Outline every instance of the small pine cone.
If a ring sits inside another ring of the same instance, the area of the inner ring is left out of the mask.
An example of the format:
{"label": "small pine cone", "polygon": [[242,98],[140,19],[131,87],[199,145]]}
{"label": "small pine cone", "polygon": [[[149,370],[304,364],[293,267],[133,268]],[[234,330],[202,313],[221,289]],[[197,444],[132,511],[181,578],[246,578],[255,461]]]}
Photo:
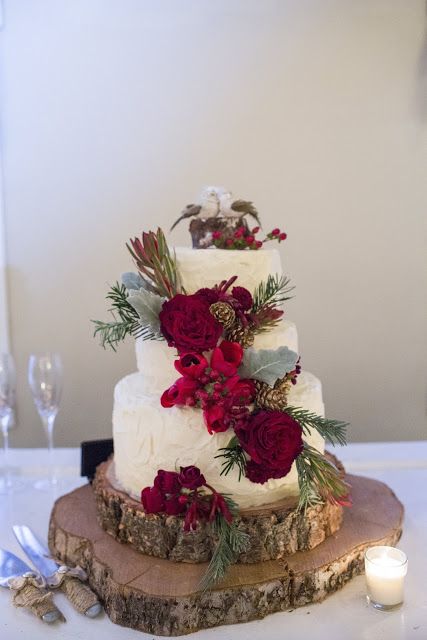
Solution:
{"label": "small pine cone", "polygon": [[252,346],[254,342],[254,334],[250,327],[244,327],[239,323],[235,323],[227,332],[226,339],[232,342],[236,342],[240,344],[243,348],[247,348]]}
{"label": "small pine cone", "polygon": [[256,392],[255,399],[255,403],[258,407],[270,410],[276,410],[283,411],[287,405],[287,394],[290,387],[281,381],[282,384],[274,388],[272,388],[266,383],[259,381],[255,381],[255,386]]}
{"label": "small pine cone", "polygon": [[228,303],[219,301],[210,305],[209,309],[211,313],[217,321],[221,323],[226,329],[230,328],[235,322],[235,312],[233,308]]}

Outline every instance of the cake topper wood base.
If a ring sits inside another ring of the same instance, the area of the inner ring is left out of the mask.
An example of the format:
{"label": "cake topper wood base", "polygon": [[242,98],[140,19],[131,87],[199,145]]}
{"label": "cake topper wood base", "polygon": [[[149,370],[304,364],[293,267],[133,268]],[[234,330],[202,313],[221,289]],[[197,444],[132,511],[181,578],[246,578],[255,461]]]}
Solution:
{"label": "cake topper wood base", "polygon": [[[141,504],[124,493],[114,488],[108,478],[111,460],[98,466],[93,484],[97,507],[98,520],[104,530],[118,540],[129,544],[141,553],[180,562],[198,563],[207,561],[211,558],[216,542],[213,538],[210,527],[202,524],[193,532],[184,532],[182,516],[168,516],[164,514],[145,514]],[[239,556],[238,562],[251,563],[283,558],[298,551],[311,549],[323,542],[325,538],[337,532],[341,525],[343,509],[340,505],[325,503],[307,509],[305,513],[297,509],[298,497],[294,496],[261,507],[241,510],[236,521],[238,527],[249,535],[250,543],[249,550]],[[327,454],[334,464],[344,472],[342,466],[334,456]]]}
{"label": "cake topper wood base", "polygon": [[126,544],[119,543],[104,531],[97,522],[95,498],[92,487],[88,485],[62,497],[56,502],[51,517],[49,532],[49,544],[51,551],[57,559],[68,564],[79,564],[88,572],[90,585],[99,595],[111,620],[118,624],[157,635],[180,635],[219,625],[236,623],[264,617],[271,613],[323,600],[329,594],[337,590],[352,577],[362,572],[364,549],[375,544],[395,545],[401,536],[403,507],[391,490],[381,482],[358,476],[347,476],[352,487],[353,507],[345,509],[342,528],[313,550],[300,552],[281,560],[271,560],[254,564],[236,564],[231,567],[226,578],[211,591],[199,591],[198,584],[206,568],[205,564],[178,563],[141,554]]}

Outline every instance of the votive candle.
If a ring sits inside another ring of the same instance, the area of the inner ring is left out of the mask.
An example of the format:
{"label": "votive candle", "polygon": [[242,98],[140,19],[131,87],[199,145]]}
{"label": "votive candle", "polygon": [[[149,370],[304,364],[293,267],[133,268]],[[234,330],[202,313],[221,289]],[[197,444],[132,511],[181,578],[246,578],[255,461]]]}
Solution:
{"label": "votive candle", "polygon": [[406,554],[402,551],[393,547],[387,546],[376,546],[368,548],[365,554],[365,569],[368,597],[371,604],[376,608],[384,610],[394,609],[403,603],[404,596],[404,581],[407,571],[407,559]]}

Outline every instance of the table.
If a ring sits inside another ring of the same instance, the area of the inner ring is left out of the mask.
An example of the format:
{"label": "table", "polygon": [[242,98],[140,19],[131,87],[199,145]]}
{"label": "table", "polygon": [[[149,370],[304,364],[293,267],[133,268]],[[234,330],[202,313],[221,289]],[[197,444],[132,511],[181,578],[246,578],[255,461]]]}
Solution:
{"label": "table", "polygon": [[[426,640],[427,633],[427,441],[417,442],[351,444],[337,452],[349,472],[372,477],[386,482],[395,492],[405,506],[404,533],[398,546],[408,554],[408,573],[406,581],[406,601],[400,609],[392,612],[379,612],[366,604],[364,575],[357,577],[322,603],[272,615],[262,620],[245,624],[220,627],[199,632],[191,637],[198,640],[240,640],[264,638],[271,640],[401,640]],[[47,466],[47,452],[39,449],[20,449],[11,451],[11,464],[21,474],[28,487],[12,496],[0,496],[0,546],[21,554],[11,530],[11,524],[30,524],[41,536],[46,536],[50,511],[57,496],[84,483],[84,479],[79,478],[79,449],[57,449],[55,455],[60,476],[65,488],[60,491],[44,492],[33,489],[30,482],[44,474]],[[106,615],[94,620],[87,619],[75,612],[61,593],[54,598],[67,620],[66,624],[50,626],[43,624],[25,611],[14,609],[10,603],[10,594],[3,588],[0,592],[0,639],[5,640],[28,638],[32,640],[87,640],[94,632],[103,640],[151,639],[153,636],[117,626],[111,623]]]}

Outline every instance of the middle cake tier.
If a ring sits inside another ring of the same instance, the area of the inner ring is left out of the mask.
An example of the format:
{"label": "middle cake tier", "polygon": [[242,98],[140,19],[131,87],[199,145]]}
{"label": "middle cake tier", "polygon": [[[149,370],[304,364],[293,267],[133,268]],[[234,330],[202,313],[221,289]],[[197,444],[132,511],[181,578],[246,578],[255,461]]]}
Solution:
{"label": "middle cake tier", "polygon": [[[134,373],[120,380],[115,389],[113,420],[114,447],[115,451],[111,482],[118,488],[139,499],[142,488],[152,485],[158,469],[173,470],[181,466],[196,465],[201,469],[207,480],[218,492],[231,494],[241,508],[256,507],[299,493],[298,481],[295,462],[289,474],[282,478],[269,480],[263,484],[253,483],[243,477],[239,480],[236,468],[225,476],[221,474],[221,458],[215,458],[219,449],[227,445],[232,435],[228,432],[209,434],[204,423],[202,411],[188,407],[173,407],[166,409],[161,406],[158,392],[148,394],[145,373]],[[304,408],[324,417],[321,383],[313,374],[303,371],[298,378],[298,382],[289,393],[289,405]],[[314,431],[305,440],[320,451],[324,452],[324,441],[318,433]]]}

